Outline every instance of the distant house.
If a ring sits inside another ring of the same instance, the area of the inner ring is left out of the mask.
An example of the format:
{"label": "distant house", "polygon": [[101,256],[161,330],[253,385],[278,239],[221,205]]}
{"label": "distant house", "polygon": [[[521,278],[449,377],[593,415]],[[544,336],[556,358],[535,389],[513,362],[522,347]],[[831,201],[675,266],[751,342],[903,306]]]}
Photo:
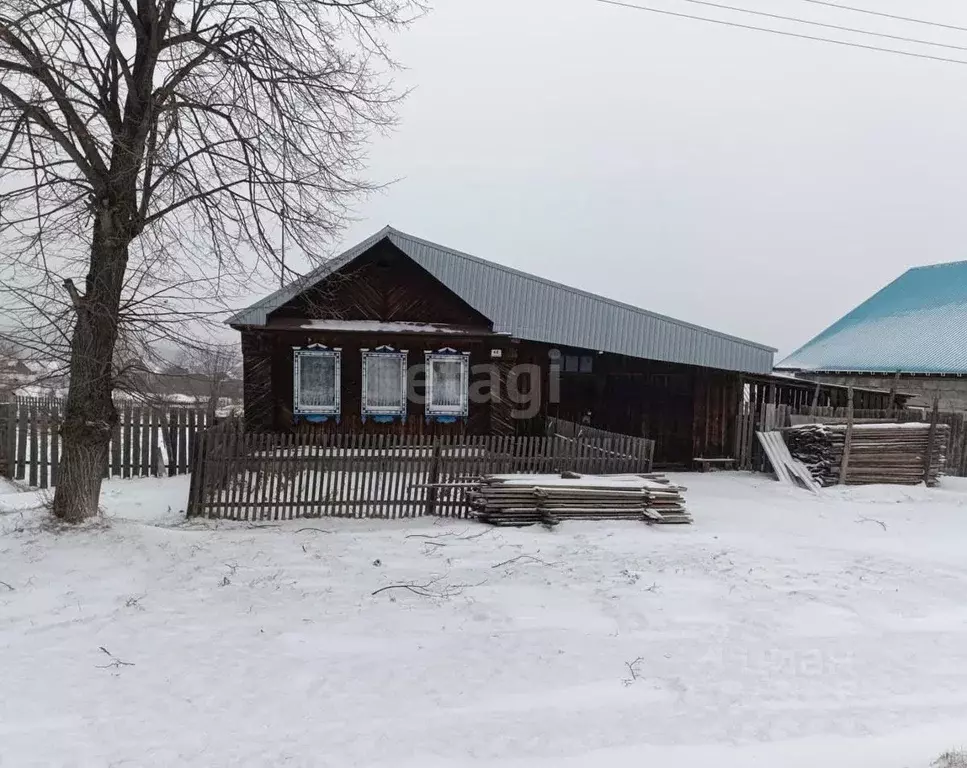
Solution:
{"label": "distant house", "polygon": [[36,360],[20,358],[13,355],[0,356],[0,395],[9,396],[14,394],[31,397],[47,398],[59,396],[65,383],[64,373],[57,362]]}
{"label": "distant house", "polygon": [[5,358],[0,361],[0,374],[18,376],[25,376],[31,374],[31,369],[24,361],[13,358]]}
{"label": "distant house", "polygon": [[967,410],[967,261],[912,268],[779,363],[777,369],[796,373],[800,377],[831,383],[899,390],[915,396],[907,402],[912,406],[930,406],[938,395],[941,410]]}
{"label": "distant house", "polygon": [[214,408],[231,403],[240,403],[242,395],[241,379],[237,370],[216,366],[206,370],[192,370],[184,366],[176,365],[162,366],[156,363],[149,363],[139,357],[130,357],[119,362],[120,374],[115,377],[116,396],[120,399],[159,405],[210,406]]}
{"label": "distant house", "polygon": [[696,456],[731,456],[744,373],[766,375],[773,369],[773,348],[679,321],[458,252],[387,227],[317,270],[233,316],[228,323],[241,332],[245,418],[248,425],[276,430],[451,434],[541,435],[555,418],[657,440],[656,461],[685,464]]}

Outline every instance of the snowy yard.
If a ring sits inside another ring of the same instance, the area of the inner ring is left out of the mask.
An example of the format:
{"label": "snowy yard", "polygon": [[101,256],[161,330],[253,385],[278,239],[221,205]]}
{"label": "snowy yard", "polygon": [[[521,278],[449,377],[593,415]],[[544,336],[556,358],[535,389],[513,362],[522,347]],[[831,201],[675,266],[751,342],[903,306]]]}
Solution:
{"label": "snowy yard", "polygon": [[[0,766],[378,766],[388,768],[499,768],[795,766],[925,768],[942,752],[967,745],[967,483],[947,479],[939,490],[876,487],[826,490],[818,498],[756,476],[724,473],[674,477],[685,484],[695,526],[651,528],[639,523],[564,523],[555,529],[493,530],[469,522],[313,520],[256,528],[228,523],[183,522],[188,479],[110,481],[104,489],[106,523],[58,533],[35,508],[41,495],[0,488]],[[401,588],[372,592],[400,584],[424,585],[423,595]]]}

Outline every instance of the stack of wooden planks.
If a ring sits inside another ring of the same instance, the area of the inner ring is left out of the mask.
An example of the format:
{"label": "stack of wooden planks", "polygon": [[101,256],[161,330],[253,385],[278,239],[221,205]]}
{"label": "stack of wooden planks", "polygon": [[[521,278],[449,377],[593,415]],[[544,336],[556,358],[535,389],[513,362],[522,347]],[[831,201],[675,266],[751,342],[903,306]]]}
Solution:
{"label": "stack of wooden planks", "polygon": [[[935,486],[946,465],[946,450],[949,440],[949,425],[910,422],[885,424],[853,424],[846,473],[846,484],[871,484],[876,483],[914,485],[925,482],[929,486]],[[839,484],[846,442],[847,424],[807,424],[785,430],[786,442],[793,457],[805,464],[814,478],[824,486]]]}
{"label": "stack of wooden planks", "polygon": [[580,475],[572,472],[559,475],[489,475],[482,478],[468,490],[468,500],[478,520],[500,526],[521,526],[539,523],[550,525],[569,519],[631,519],[660,524],[691,523],[692,519],[685,507],[682,487],[671,483],[665,476],[655,473],[636,475]]}

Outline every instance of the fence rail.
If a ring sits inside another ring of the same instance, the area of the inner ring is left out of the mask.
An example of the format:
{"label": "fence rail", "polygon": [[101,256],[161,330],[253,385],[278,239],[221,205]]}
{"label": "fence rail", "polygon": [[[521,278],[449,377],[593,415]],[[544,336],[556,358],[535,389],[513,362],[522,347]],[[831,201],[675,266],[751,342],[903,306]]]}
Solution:
{"label": "fence rail", "polygon": [[215,428],[197,435],[188,505],[188,515],[241,520],[271,520],[329,516],[400,518],[434,515],[466,518],[468,511],[462,488],[450,485],[489,473],[548,473],[566,470],[607,474],[648,472],[651,468],[654,449],[652,440],[622,436],[602,438],[455,436],[437,438],[387,435],[346,435],[278,434]]}
{"label": "fence rail", "polygon": [[[126,478],[166,474],[185,474],[190,470],[193,454],[194,435],[209,426],[206,411],[199,409],[172,408],[167,410],[118,404],[119,421],[113,432],[109,448],[105,477]],[[59,431],[63,416],[62,403],[37,399],[0,403],[0,475],[25,482],[32,487],[47,488],[56,484],[62,450]]]}

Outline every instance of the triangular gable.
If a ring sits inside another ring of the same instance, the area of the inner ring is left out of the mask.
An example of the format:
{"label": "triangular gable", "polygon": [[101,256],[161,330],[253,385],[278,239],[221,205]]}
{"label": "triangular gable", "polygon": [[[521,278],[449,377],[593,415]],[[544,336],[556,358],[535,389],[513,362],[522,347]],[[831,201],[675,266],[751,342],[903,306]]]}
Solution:
{"label": "triangular gable", "polygon": [[304,287],[292,298],[266,313],[266,325],[271,328],[305,320],[320,321],[355,321],[443,326],[490,332],[494,323],[475,309],[385,236],[360,252],[330,268],[320,279]]}

